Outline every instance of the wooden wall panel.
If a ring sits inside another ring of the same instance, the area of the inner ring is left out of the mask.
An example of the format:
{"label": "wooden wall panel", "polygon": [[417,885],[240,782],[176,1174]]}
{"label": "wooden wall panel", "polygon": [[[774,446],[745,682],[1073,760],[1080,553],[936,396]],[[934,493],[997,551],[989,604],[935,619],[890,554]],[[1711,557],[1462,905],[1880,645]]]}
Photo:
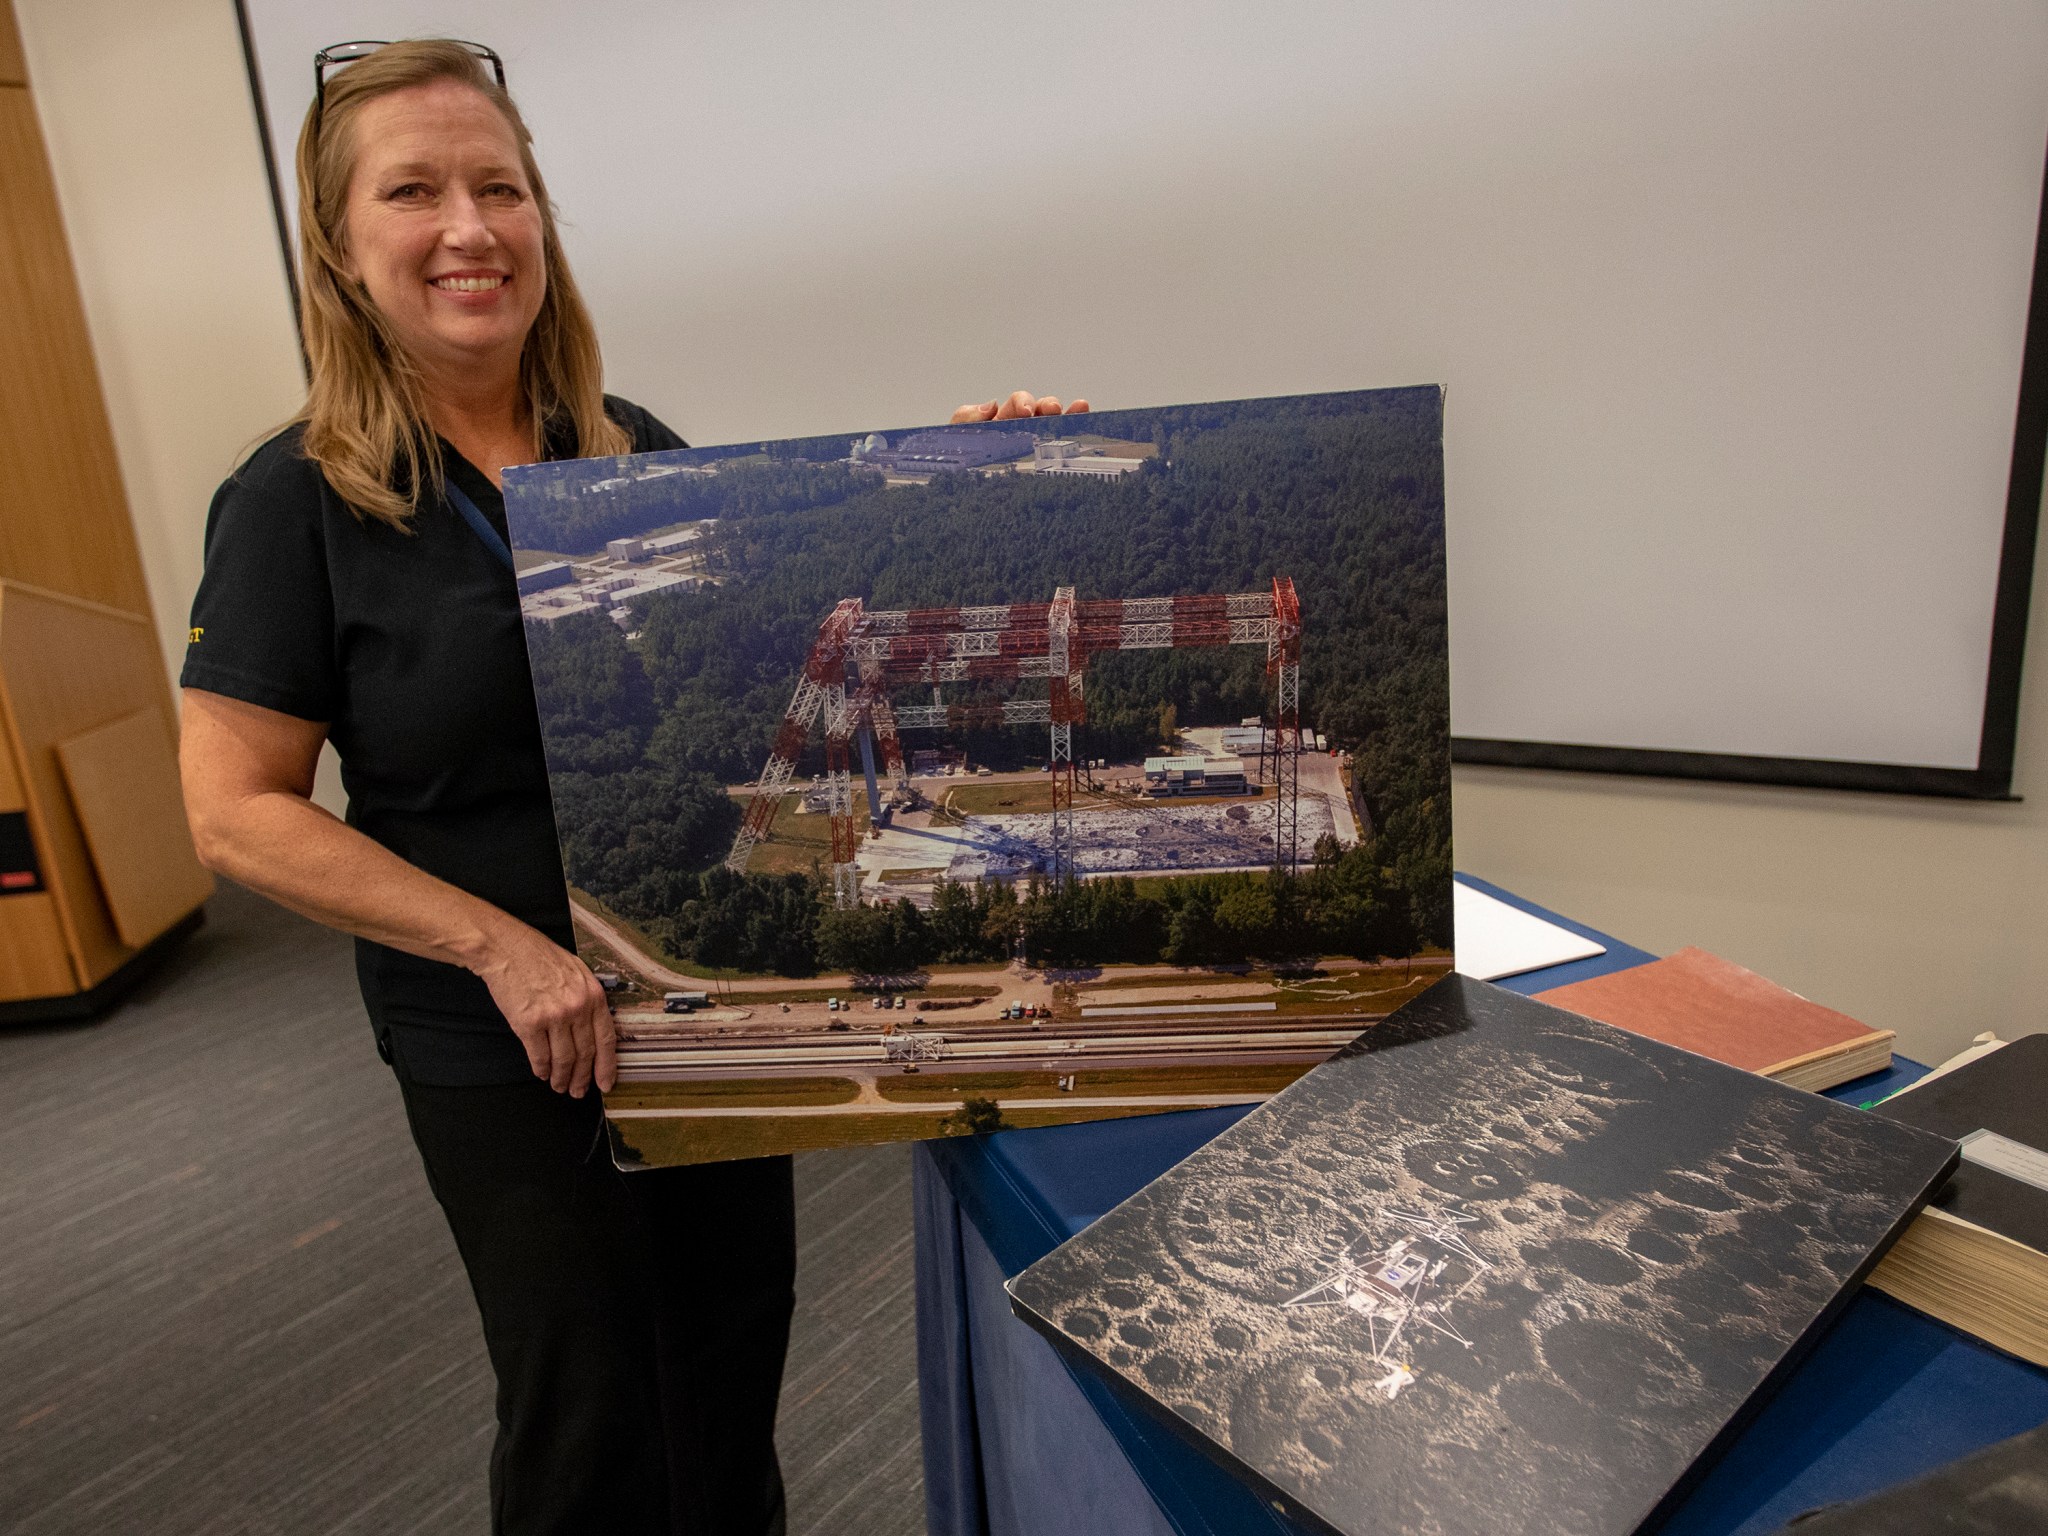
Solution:
{"label": "wooden wall panel", "polygon": [[78,288],[38,121],[27,88],[0,84],[0,317],[0,518],[0,576],[74,594],[146,617],[150,606]]}
{"label": "wooden wall panel", "polygon": [[46,892],[0,896],[0,1003],[64,996],[79,990],[53,894]]}
{"label": "wooden wall panel", "polygon": [[161,678],[161,659],[152,625],[144,618],[55,593],[0,580],[0,714],[26,784],[30,822],[48,886],[83,985],[92,986],[133,955],[135,947],[123,943],[101,891],[81,825],[72,806],[57,754],[57,744],[147,708],[157,710],[167,737],[175,738],[176,723]]}
{"label": "wooden wall panel", "polygon": [[213,894],[213,880],[197,859],[183,805],[175,739],[167,733],[159,710],[149,706],[112,723],[58,742],[55,750],[109,911],[122,943],[139,949],[172,927]]}

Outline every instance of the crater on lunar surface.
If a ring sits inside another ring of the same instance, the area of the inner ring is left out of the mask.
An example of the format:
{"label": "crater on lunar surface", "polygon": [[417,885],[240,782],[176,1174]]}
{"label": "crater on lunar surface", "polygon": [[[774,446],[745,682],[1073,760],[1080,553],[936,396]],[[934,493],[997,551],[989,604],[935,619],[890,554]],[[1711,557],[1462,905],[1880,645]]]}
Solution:
{"label": "crater on lunar surface", "polygon": [[1555,1033],[1550,1036],[1564,1047],[1554,1055],[1539,1055],[1527,1062],[1526,1069],[1533,1077],[1599,1097],[1635,1097],[1652,1089],[1665,1075],[1636,1049],[1633,1041]]}
{"label": "crater on lunar surface", "polygon": [[1702,1211],[1716,1213],[1733,1211],[1743,1203],[1736,1195],[1705,1178],[1689,1172],[1673,1172],[1659,1183],[1658,1189],[1674,1202]]}
{"label": "crater on lunar surface", "polygon": [[1335,1343],[1293,1349],[1265,1364],[1237,1393],[1230,1418],[1234,1421],[1264,1422],[1279,1414],[1298,1428],[1318,1426],[1328,1435],[1340,1436],[1359,1410],[1370,1402],[1374,1383],[1387,1372],[1358,1351]]}
{"label": "crater on lunar surface", "polygon": [[1061,1323],[1066,1332],[1078,1339],[1091,1340],[1101,1337],[1108,1329],[1108,1319],[1102,1312],[1092,1308],[1073,1308],[1061,1317]]}
{"label": "crater on lunar surface", "polygon": [[1243,1294],[1265,1298],[1290,1295],[1308,1285],[1317,1268],[1341,1255],[1357,1229],[1354,1220],[1332,1199],[1260,1176],[1222,1179],[1205,1188],[1189,1192],[1176,1206],[1167,1230],[1172,1252],[1205,1280]]}
{"label": "crater on lunar surface", "polygon": [[1418,1180],[1441,1193],[1465,1199],[1503,1200],[1522,1191],[1532,1160],[1521,1149],[1511,1146],[1434,1139],[1419,1142],[1406,1149],[1403,1161],[1408,1171]]}
{"label": "crater on lunar surface", "polygon": [[1611,1286],[1623,1285],[1641,1278],[1642,1267],[1626,1255],[1604,1244],[1579,1238],[1567,1237],[1554,1242],[1533,1257],[1558,1264],[1581,1278],[1598,1285]]}
{"label": "crater on lunar surface", "polygon": [[1677,1396],[1682,1385],[1693,1380],[1694,1373],[1678,1353],[1659,1339],[1645,1336],[1640,1328],[1596,1316],[1563,1320],[1543,1335],[1543,1348],[1547,1362],[1558,1379],[1588,1401],[1620,1414],[1638,1410],[1657,1400]]}
{"label": "crater on lunar surface", "polygon": [[1646,1226],[1631,1233],[1628,1240],[1628,1246],[1632,1252],[1654,1263],[1667,1265],[1681,1263],[1691,1252],[1686,1246],[1666,1234]]}

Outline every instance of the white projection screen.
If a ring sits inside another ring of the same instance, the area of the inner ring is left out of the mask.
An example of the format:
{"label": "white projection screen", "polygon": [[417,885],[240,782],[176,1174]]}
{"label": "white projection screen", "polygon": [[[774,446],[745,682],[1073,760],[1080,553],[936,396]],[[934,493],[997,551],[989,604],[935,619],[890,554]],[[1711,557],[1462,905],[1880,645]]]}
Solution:
{"label": "white projection screen", "polygon": [[2048,397],[2039,241],[2048,114],[2048,0],[1304,0],[1266,7],[1206,0],[1043,0],[1027,7],[654,0],[242,0],[252,74],[290,221],[291,155],[322,44],[448,34],[496,47],[528,119],[606,348],[609,382],[702,445],[944,418],[955,404],[1018,386],[1121,406],[1434,382],[1446,385],[1454,728],[1461,760],[1973,796],[2008,792]]}

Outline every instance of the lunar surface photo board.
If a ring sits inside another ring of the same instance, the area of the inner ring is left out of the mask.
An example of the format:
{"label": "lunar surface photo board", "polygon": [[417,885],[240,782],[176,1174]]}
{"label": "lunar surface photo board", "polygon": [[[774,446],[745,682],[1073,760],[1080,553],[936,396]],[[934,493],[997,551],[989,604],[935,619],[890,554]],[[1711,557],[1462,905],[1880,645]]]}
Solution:
{"label": "lunar surface photo board", "polygon": [[1107,1372],[1162,1419],[1247,1479],[1288,1516],[1348,1536],[1397,1531],[1414,1536],[1623,1536],[1663,1513],[1826,1322],[1957,1161],[1954,1143],[1456,975],[1446,979],[1010,1282],[1015,1309],[1085,1367]]}
{"label": "lunar surface photo board", "polygon": [[1441,390],[1428,386],[837,435],[511,468],[503,489],[578,951],[609,987],[621,1037],[620,1084],[605,1100],[620,1164],[656,1166],[1263,1100],[1448,971],[1452,938],[1448,660]]}

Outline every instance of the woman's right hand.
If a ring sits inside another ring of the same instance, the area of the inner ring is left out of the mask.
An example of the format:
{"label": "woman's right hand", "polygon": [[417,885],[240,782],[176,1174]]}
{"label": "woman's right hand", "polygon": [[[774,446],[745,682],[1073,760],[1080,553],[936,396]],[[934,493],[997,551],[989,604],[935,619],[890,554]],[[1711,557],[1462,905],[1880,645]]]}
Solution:
{"label": "woman's right hand", "polygon": [[1064,405],[1056,396],[1036,396],[1027,391],[1015,391],[1008,395],[983,402],[963,404],[954,411],[950,420],[954,424],[966,424],[1038,416],[1087,413],[1091,407],[1086,399],[1076,399]]}
{"label": "woman's right hand", "polygon": [[547,1081],[552,1089],[580,1099],[594,1081],[600,1091],[609,1091],[616,1082],[616,1028],[602,987],[584,962],[531,927],[513,919],[493,944],[489,958],[476,969],[525,1049],[534,1075]]}
{"label": "woman's right hand", "polygon": [[606,1092],[616,1083],[616,1030],[602,988],[585,964],[536,929],[409,864],[309,800],[327,726],[200,689],[184,689],[180,755],[188,819],[202,863],[319,922],[421,957],[463,966],[481,977],[522,1043],[535,1076],[580,1099],[593,1082]]}

